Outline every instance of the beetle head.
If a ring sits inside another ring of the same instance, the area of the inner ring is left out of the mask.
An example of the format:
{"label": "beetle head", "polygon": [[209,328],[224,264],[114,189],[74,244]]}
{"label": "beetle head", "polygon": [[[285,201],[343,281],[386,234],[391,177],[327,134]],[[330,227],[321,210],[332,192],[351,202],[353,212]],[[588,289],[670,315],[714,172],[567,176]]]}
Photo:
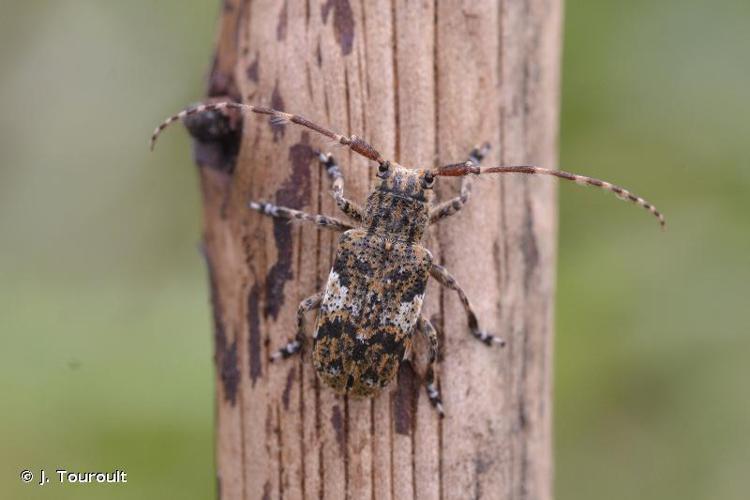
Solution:
{"label": "beetle head", "polygon": [[429,170],[407,169],[395,163],[384,161],[379,164],[377,174],[379,181],[376,190],[382,193],[387,193],[396,197],[416,201],[414,202],[425,203],[430,201],[432,197],[432,190],[436,178],[433,172]]}

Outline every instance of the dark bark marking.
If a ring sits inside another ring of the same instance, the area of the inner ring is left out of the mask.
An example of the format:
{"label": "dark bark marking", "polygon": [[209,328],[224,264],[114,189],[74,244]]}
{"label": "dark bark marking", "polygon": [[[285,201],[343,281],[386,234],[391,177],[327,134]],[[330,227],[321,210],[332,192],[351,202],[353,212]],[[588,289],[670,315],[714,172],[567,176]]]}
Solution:
{"label": "dark bark marking", "polygon": [[270,500],[271,498],[271,485],[269,481],[265,481],[263,488],[263,493],[262,500]]}
{"label": "dark bark marking", "polygon": [[[494,268],[497,270],[498,276],[499,289],[502,289],[504,283],[506,278],[504,274],[503,269],[502,260],[504,257],[501,253],[501,248],[499,243],[496,239],[493,243],[492,251]],[[503,315],[503,302],[499,295],[496,304],[496,309],[499,315]]]}
{"label": "dark bark marking", "polygon": [[247,298],[247,319],[249,332],[248,339],[249,365],[249,375],[252,382],[253,386],[262,374],[261,355],[262,347],[261,342],[260,319],[259,305],[260,299],[260,292],[258,284],[256,282],[251,288]]}
{"label": "dark bark marking", "polygon": [[219,61],[215,56],[210,73],[208,85],[209,89],[207,93],[208,97],[213,97],[225,95],[240,96],[233,75],[219,71],[218,66]]}
{"label": "dark bark marking", "polygon": [[213,316],[216,355],[218,355],[220,346],[223,350],[226,346],[226,336],[223,321],[221,314],[221,306],[219,298],[218,287],[216,280],[214,268],[211,258],[207,254],[204,247],[202,251],[206,262],[209,281],[210,300]]}
{"label": "dark bark marking", "polygon": [[318,67],[322,67],[322,52],[321,47],[320,40],[318,40],[316,52],[316,62]]}
{"label": "dark bark marking", "polygon": [[210,298],[213,313],[215,350],[214,359],[216,366],[224,391],[224,397],[233,407],[236,403],[237,392],[240,376],[240,371],[238,365],[237,346],[236,339],[229,346],[225,326],[221,314],[221,306],[218,293],[218,285],[215,277],[214,268],[209,256],[206,254],[206,260],[209,278]]}
{"label": "dark bark marking", "polygon": [[482,498],[485,495],[482,487],[482,482],[479,477],[489,471],[493,465],[495,461],[493,458],[488,458],[479,453],[473,457],[474,473],[474,491],[473,498],[477,500]]}
{"label": "dark bark marking", "polygon": [[235,339],[223,353],[221,361],[221,371],[220,375],[224,387],[225,397],[230,402],[233,407],[236,403],[236,399],[240,376],[240,372],[238,364],[237,339]]}
{"label": "dark bark marking", "polygon": [[246,71],[246,75],[248,79],[256,83],[259,81],[259,54],[256,52],[255,56],[251,64],[247,67]]}
{"label": "dark bark marking", "polygon": [[310,69],[310,65],[307,61],[305,64],[305,77],[308,96],[312,101],[313,98],[313,94],[312,77]]}
{"label": "dark bark marking", "polygon": [[266,438],[265,447],[268,454],[270,455],[271,451],[271,445],[269,441],[270,436],[276,431],[273,425],[272,409],[269,405],[267,408],[265,422],[265,430]]}
{"label": "dark bark marking", "polygon": [[[209,90],[208,95],[212,96],[228,94],[237,94],[237,87],[232,76],[226,73],[219,71],[215,68],[213,68],[210,74],[209,81]],[[218,66],[218,60],[214,60],[214,66]]]}
{"label": "dark bark marking", "polygon": [[286,37],[288,21],[288,0],[285,0],[279,15],[276,30],[276,37],[277,41],[283,41]]}
{"label": "dark bark marking", "polygon": [[518,421],[519,427],[521,431],[525,431],[528,426],[528,414],[526,406],[526,399],[522,398],[519,402],[518,413]]}
{"label": "dark bark marking", "polygon": [[474,461],[475,471],[477,475],[482,474],[486,472],[490,469],[494,462],[494,460],[483,457],[478,455],[474,457]]}
{"label": "dark bark marking", "polygon": [[527,499],[529,496],[529,482],[528,473],[529,465],[528,450],[528,446],[524,445],[522,449],[521,458],[520,485],[520,499]]}
{"label": "dark bark marking", "polygon": [[296,369],[293,366],[289,371],[287,375],[286,385],[282,394],[282,403],[285,410],[289,410],[290,398],[290,394],[293,383],[294,382]]}
{"label": "dark bark marking", "polygon": [[[285,105],[279,89],[278,81],[276,81],[274,87],[271,98],[271,108],[279,110],[284,110]],[[286,125],[282,123],[272,123],[269,118],[269,125],[271,128],[274,142],[278,142],[284,135],[286,129]]]}
{"label": "dark bark marking", "polygon": [[[209,167],[228,174],[233,172],[240,147],[241,141],[243,121],[241,116],[235,112],[213,111],[190,115],[185,118],[184,125],[193,138],[193,154],[195,163],[201,167]],[[220,100],[233,100],[230,96],[224,96]]]}
{"label": "dark bark marking", "polygon": [[352,52],[354,36],[354,23],[353,12],[349,0],[328,0],[321,6],[321,14],[324,25],[326,23],[331,9],[333,9],[333,25],[335,38],[340,47],[344,56],[348,55]]}
{"label": "dark bark marking", "polygon": [[333,428],[335,432],[335,435],[339,450],[342,457],[346,456],[346,440],[344,424],[344,419],[341,411],[339,405],[334,405],[332,409],[331,422]]}
{"label": "dark bark marking", "polygon": [[[265,284],[265,298],[264,317],[272,316],[275,321],[285,300],[284,289],[286,282],[293,278],[292,265],[293,250],[292,239],[292,230],[294,226],[283,220],[273,219],[273,232],[275,244],[277,251],[277,260],[267,274]],[[290,146],[289,156],[292,166],[290,175],[282,184],[276,193],[275,200],[277,205],[298,209],[302,208],[311,196],[310,166],[316,157],[315,152],[309,143],[310,139],[308,132],[302,132],[300,142]]]}
{"label": "dark bark marking", "polygon": [[527,193],[525,194],[526,206],[523,233],[521,237],[520,246],[524,259],[525,264],[524,271],[524,292],[528,293],[531,285],[531,281],[539,263],[539,252],[537,242],[534,234],[533,225],[534,224],[531,204]]}
{"label": "dark bark marking", "polygon": [[414,429],[417,401],[420,387],[420,383],[410,363],[404,361],[399,368],[397,387],[393,397],[393,406],[394,412],[393,419],[396,432],[403,435],[411,435]]}

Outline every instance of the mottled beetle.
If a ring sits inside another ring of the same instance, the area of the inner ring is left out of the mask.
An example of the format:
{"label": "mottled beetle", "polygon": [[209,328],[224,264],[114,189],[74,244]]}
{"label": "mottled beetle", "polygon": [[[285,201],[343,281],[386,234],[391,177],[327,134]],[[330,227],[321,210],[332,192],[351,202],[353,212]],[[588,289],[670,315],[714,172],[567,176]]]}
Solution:
{"label": "mottled beetle", "polygon": [[[272,356],[272,360],[290,357],[305,345],[304,314],[319,308],[313,339],[312,361],[319,378],[340,394],[371,397],[395,379],[401,361],[410,357],[413,332],[418,331],[427,337],[430,348],[429,365],[424,381],[430,401],[442,417],[443,410],[436,377],[438,338],[430,321],[421,315],[425,288],[430,275],[444,286],[456,291],[467,314],[469,330],[474,337],[488,345],[504,341],[479,329],[477,318],[465,293],[445,268],[433,262],[430,252],[420,244],[428,226],[458,212],[468,200],[471,188],[469,174],[508,173],[543,174],[605,189],[650,211],[664,227],[664,217],[647,201],[616,185],[589,177],[532,166],[479,167],[489,145],[474,148],[467,161],[431,169],[408,169],[386,159],[368,143],[357,137],[337,134],[300,116],[264,107],[228,102],[222,102],[189,108],[169,118],[156,128],[151,138],[152,150],[159,133],[170,124],[197,113],[233,109],[267,115],[274,124],[291,122],[311,129],[377,163],[378,186],[369,194],[364,208],[344,197],[342,172],[331,155],[320,154],[320,159],[332,182],[332,193],[338,207],[357,223],[357,227],[332,217],[309,214],[289,208],[251,201],[248,208],[275,218],[307,221],[326,228],[342,232],[325,289],[303,300],[297,309],[297,337]],[[439,176],[463,177],[459,196],[436,205],[431,204],[434,184]]]}

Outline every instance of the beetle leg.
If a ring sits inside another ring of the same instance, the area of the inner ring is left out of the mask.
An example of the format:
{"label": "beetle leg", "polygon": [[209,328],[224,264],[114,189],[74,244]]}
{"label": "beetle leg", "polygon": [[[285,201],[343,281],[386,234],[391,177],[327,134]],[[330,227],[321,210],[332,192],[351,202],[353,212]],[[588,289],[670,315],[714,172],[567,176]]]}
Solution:
{"label": "beetle leg", "polygon": [[344,197],[344,179],[342,171],[331,154],[320,153],[319,160],[325,168],[332,183],[332,193],[337,205],[346,215],[359,222],[363,221],[363,212],[360,206]]}
{"label": "beetle leg", "polygon": [[[472,183],[472,178],[469,174],[462,177],[460,192],[459,196],[453,198],[443,202],[431,209],[430,214],[430,224],[435,223],[443,219],[453,215],[460,211],[467,202],[471,193]],[[481,146],[476,147],[470,152],[468,160],[475,165],[479,165],[486,155],[490,148],[489,144],[486,143]]]}
{"label": "beetle leg", "polygon": [[323,215],[314,215],[290,208],[278,206],[268,203],[249,201],[248,207],[261,213],[276,218],[290,220],[301,220],[314,223],[316,225],[325,228],[338,231],[344,231],[354,228],[349,224],[335,218]]}
{"label": "beetle leg", "polygon": [[487,333],[479,329],[477,317],[464,291],[458,284],[453,276],[442,266],[433,263],[430,271],[431,275],[440,283],[444,286],[457,292],[467,315],[469,328],[473,336],[487,345],[497,343],[504,347],[505,341],[500,338]]}
{"label": "beetle leg", "polygon": [[429,320],[423,317],[420,317],[417,324],[418,329],[427,339],[429,343],[429,364],[424,381],[426,391],[430,402],[439,414],[441,418],[444,417],[444,412],[441,398],[439,388],[437,372],[438,356],[438,338],[435,329]]}
{"label": "beetle leg", "polygon": [[297,314],[297,333],[294,340],[290,341],[282,348],[272,354],[270,360],[275,361],[288,358],[301,350],[305,343],[307,338],[305,331],[305,313],[319,308],[323,294],[321,291],[303,300],[298,307]]}

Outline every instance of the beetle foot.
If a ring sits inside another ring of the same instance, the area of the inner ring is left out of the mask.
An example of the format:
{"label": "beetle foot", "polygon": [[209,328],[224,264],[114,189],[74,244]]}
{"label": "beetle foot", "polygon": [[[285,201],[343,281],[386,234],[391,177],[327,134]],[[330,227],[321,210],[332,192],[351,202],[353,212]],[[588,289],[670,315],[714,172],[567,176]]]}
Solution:
{"label": "beetle foot", "polygon": [[285,346],[277,351],[271,355],[269,360],[272,362],[275,362],[281,359],[286,359],[301,351],[302,346],[302,342],[298,340],[293,340]]}
{"label": "beetle foot", "polygon": [[477,331],[472,331],[472,335],[478,340],[489,346],[496,344],[503,348],[506,344],[505,340],[501,338],[487,333],[487,332],[479,330],[475,330]]}

